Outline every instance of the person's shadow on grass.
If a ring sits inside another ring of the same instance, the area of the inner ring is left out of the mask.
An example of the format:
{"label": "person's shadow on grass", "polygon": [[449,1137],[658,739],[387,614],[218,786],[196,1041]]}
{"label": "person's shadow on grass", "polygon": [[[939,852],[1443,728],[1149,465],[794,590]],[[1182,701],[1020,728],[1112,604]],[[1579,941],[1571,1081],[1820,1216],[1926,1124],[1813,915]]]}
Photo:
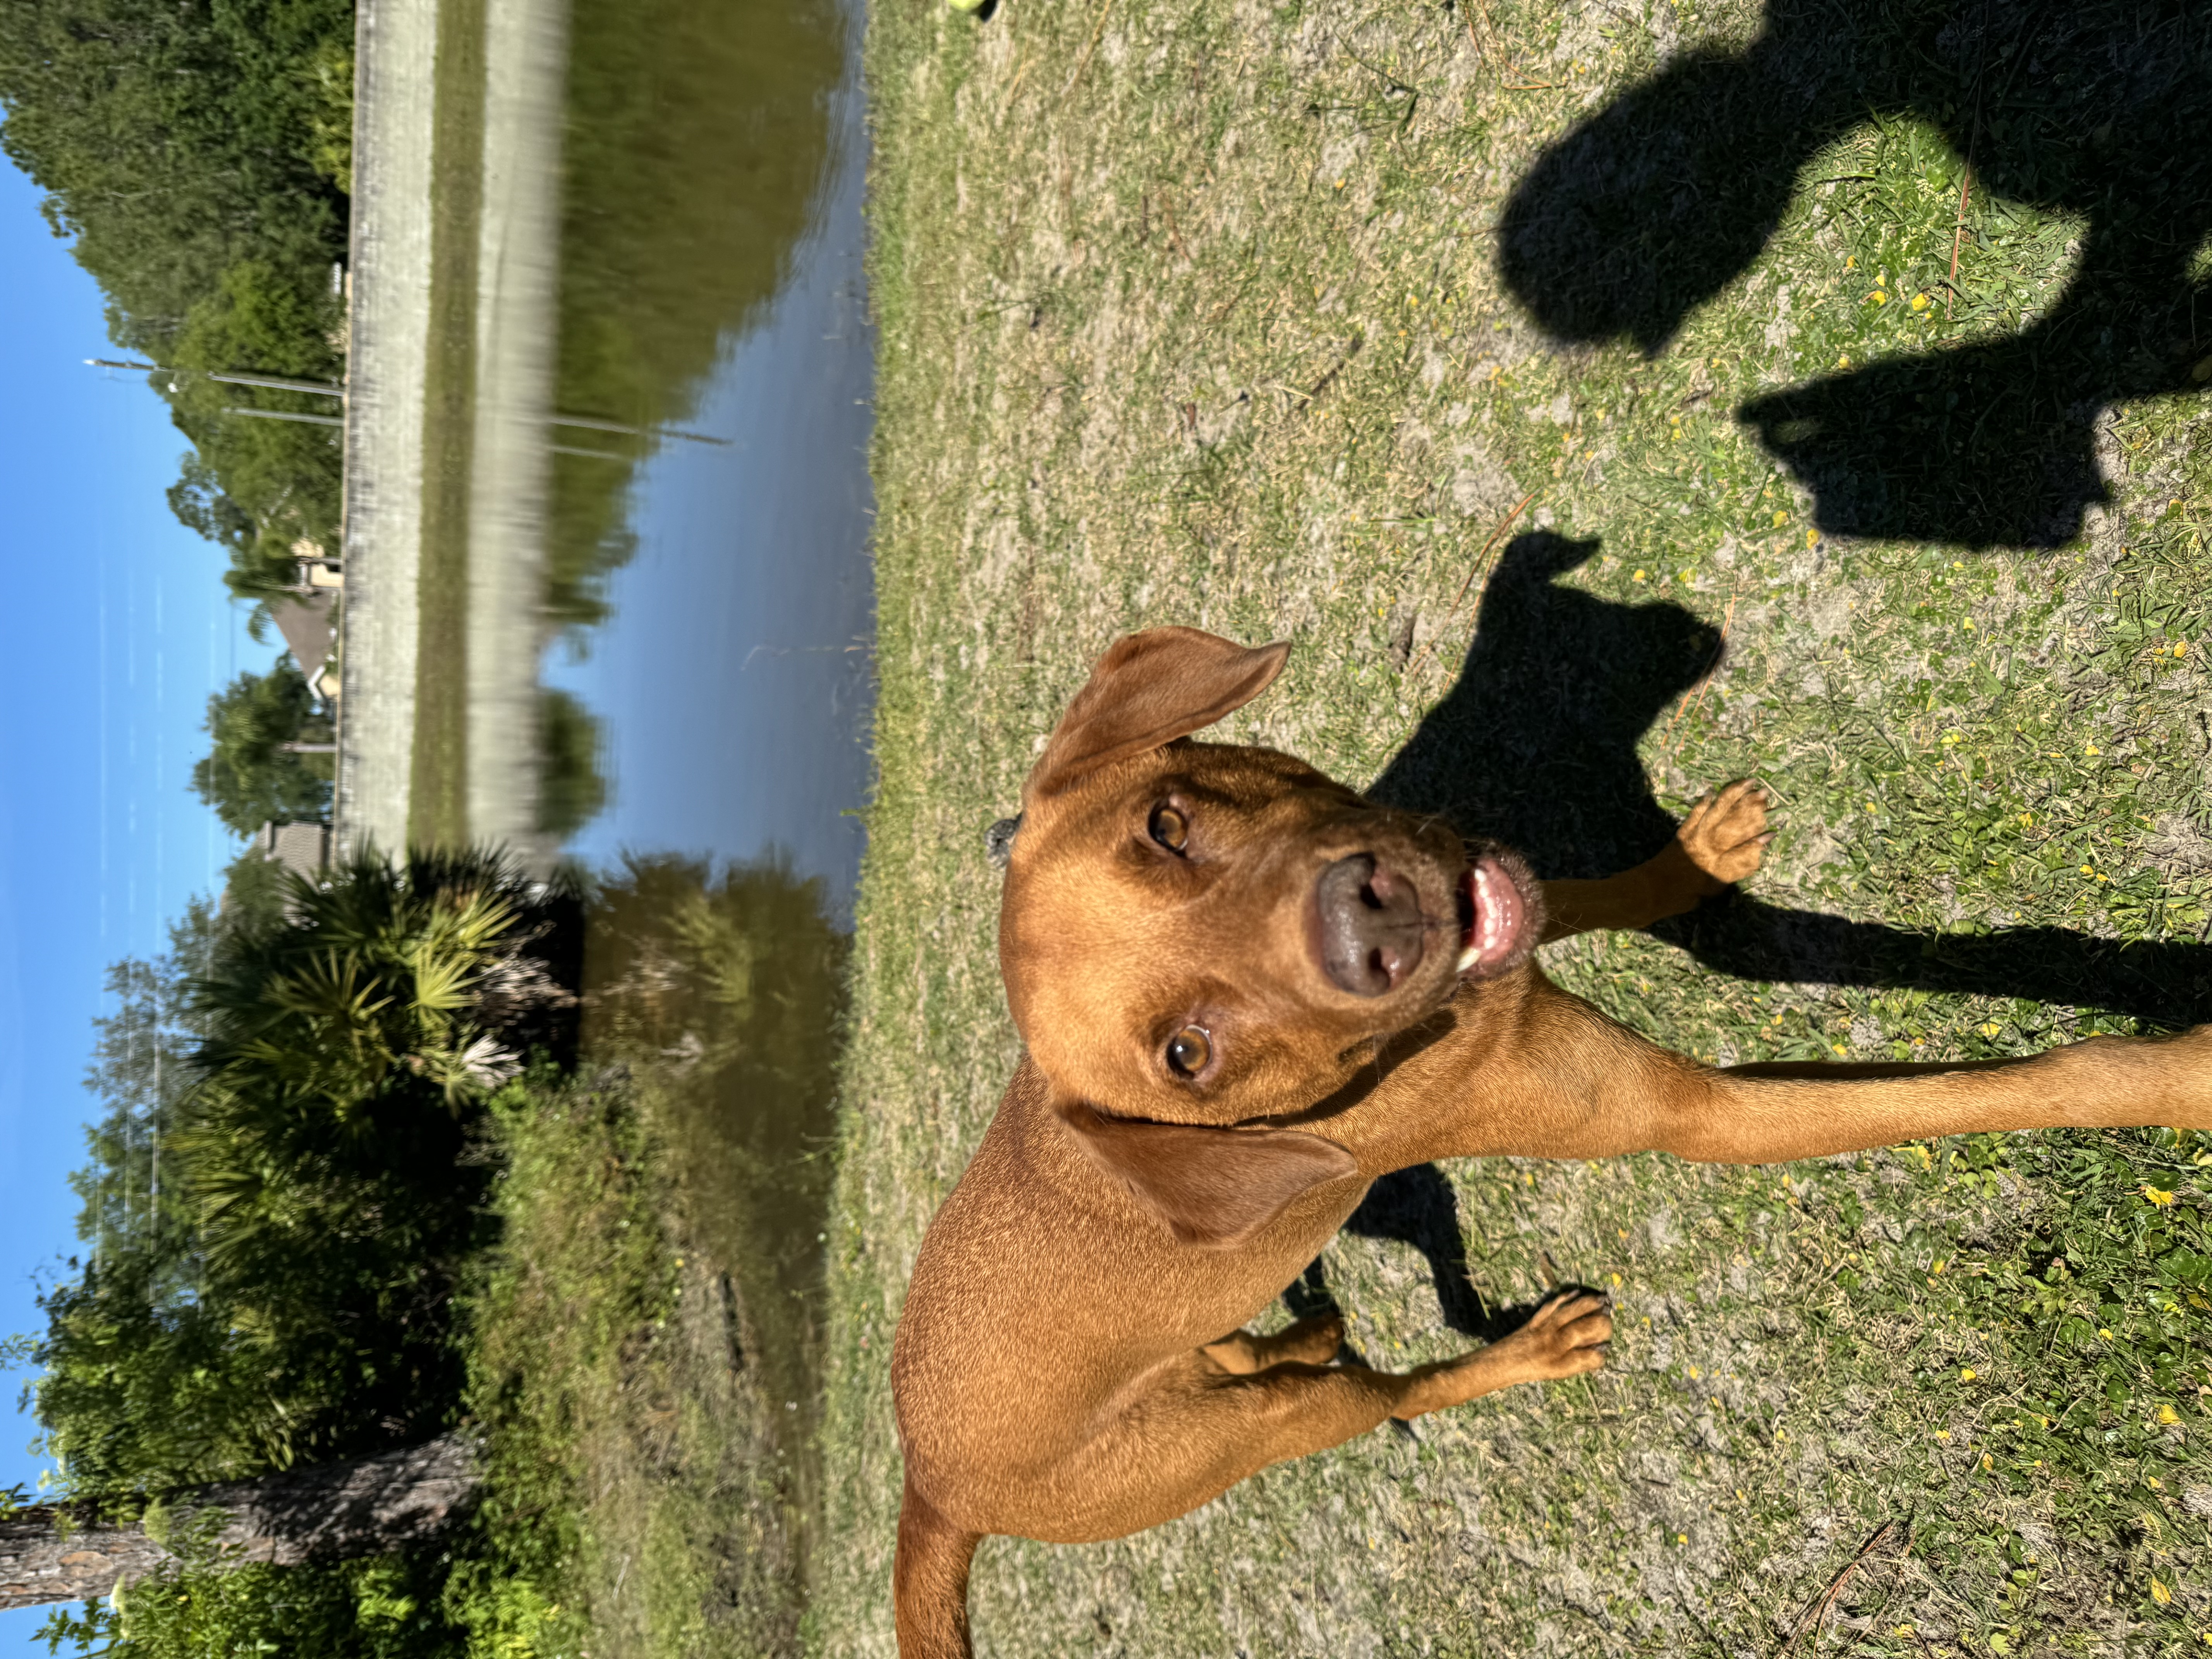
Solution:
{"label": "person's shadow on grass", "polygon": [[[1717,665],[1723,641],[1711,626],[1670,602],[1623,605],[1557,582],[1596,554],[1600,544],[1536,532],[1511,541],[1486,587],[1460,678],[1366,793],[1380,804],[1443,816],[1465,835],[1494,839],[1522,851],[1542,878],[1593,878],[1627,868],[1659,851],[1677,823],[1654,798],[1636,747],[1645,732]],[[2174,1028],[2212,1018],[2212,946],[2177,941],[2123,942],[2050,927],[1927,933],[1782,906],[1737,891],[1652,930],[1715,971],[1744,978],[1995,995],[2095,1009]],[[1410,1244],[1427,1260],[1446,1326],[1468,1334],[1503,1334],[1471,1288],[1452,1188],[1434,1164],[1423,1164],[1379,1181],[1346,1230]],[[1289,1299],[1294,1310],[1311,1311],[1325,1282],[1312,1270]]]}
{"label": "person's shadow on grass", "polygon": [[[1999,281],[2002,315],[1959,349],[1892,358],[1750,402],[1736,412],[1815,495],[1817,524],[1832,533],[1990,546],[2057,547],[2080,533],[2086,507],[2108,499],[2094,451],[2094,423],[2113,402],[2204,390],[2212,377],[2212,293],[2197,252],[2212,230],[2212,22],[2197,6],[2002,0],[1769,0],[1762,33],[1741,52],[1692,49],[1547,148],[1511,194],[1499,228],[1499,266],[1509,288],[1553,338],[1583,343],[1623,337],[1654,355],[1760,255],[1802,186],[1828,182],[1848,214],[1864,175],[1808,176],[1830,145],[1862,124],[1913,118],[1934,125],[1971,169],[1973,194],[2081,220],[2074,275],[2055,304]],[[1964,295],[1946,293],[1948,277],[1920,276],[1942,306],[1978,298],[2005,257],[1965,234]],[[1948,247],[1895,255],[1925,271],[1943,270]]]}

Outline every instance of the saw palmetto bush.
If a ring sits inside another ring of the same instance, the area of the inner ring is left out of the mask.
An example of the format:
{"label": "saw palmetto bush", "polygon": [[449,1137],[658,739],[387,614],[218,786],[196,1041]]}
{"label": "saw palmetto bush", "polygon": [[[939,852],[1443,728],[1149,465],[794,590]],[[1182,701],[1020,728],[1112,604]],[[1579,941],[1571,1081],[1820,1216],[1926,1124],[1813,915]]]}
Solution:
{"label": "saw palmetto bush", "polygon": [[49,1292],[38,1410],[73,1487],[108,1496],[242,1475],[428,1438],[451,1424],[462,1384],[453,1298],[469,1253],[480,1243],[491,1160],[482,1142],[482,1104],[535,1054],[562,1051],[568,996],[556,975],[569,901],[485,854],[390,862],[371,856],[341,867],[322,884],[293,883],[285,918],[265,925],[218,927],[183,978],[194,1048],[179,1060],[191,1074],[160,1132],[173,1197],[160,1224],[110,1226],[82,1275]]}

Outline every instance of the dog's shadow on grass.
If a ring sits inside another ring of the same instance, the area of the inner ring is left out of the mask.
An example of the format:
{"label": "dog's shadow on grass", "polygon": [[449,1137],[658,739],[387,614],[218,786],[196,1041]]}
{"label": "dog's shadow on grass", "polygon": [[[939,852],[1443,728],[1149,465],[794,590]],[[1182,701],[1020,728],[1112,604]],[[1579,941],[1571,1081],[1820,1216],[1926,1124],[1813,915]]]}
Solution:
{"label": "dog's shadow on grass", "polygon": [[[1653,797],[1637,747],[1644,732],[1714,666],[1723,641],[1711,626],[1673,604],[1618,605],[1557,581],[1595,556],[1600,544],[1537,532],[1513,540],[1486,587],[1461,678],[1367,793],[1380,804],[1444,816],[1463,833],[1516,848],[1544,878],[1598,877],[1632,866],[1664,847],[1677,822]],[[2125,943],[2051,927],[1928,933],[1780,906],[1736,892],[1652,930],[1715,971],[1742,978],[1983,994],[2097,1009],[2174,1028],[2212,1019],[2212,946],[2172,941]],[[1378,1181],[1346,1231],[1408,1243],[1427,1259],[1446,1325],[1468,1334],[1495,1335],[1525,1318],[1527,1310],[1486,1310],[1470,1285],[1452,1187],[1435,1165],[1422,1165]],[[1289,1298],[1294,1310],[1314,1311],[1319,1264]]]}
{"label": "dog's shadow on grass", "polygon": [[[1516,538],[1486,586],[1461,678],[1367,793],[1378,803],[1445,816],[1465,835],[1497,840],[1523,853],[1542,878],[1595,878],[1632,866],[1657,852],[1674,832],[1675,820],[1654,798],[1636,748],[1643,735],[1715,665],[1722,641],[1711,625],[1671,603],[1621,605],[1556,581],[1595,556],[1600,544],[1540,532]],[[1773,905],[1747,893],[1731,894],[1652,930],[1714,970],[1739,977],[1988,995],[2094,1008],[2172,1028],[2212,1019],[2212,947],[2179,941],[2123,942],[2051,927],[1928,933]]]}
{"label": "dog's shadow on grass", "polygon": [[1814,495],[1822,529],[1864,537],[1939,540],[1971,546],[2057,547],[2078,535],[2086,507],[2108,498],[2094,452],[2094,423],[2112,402],[2203,389],[2212,331],[2212,287],[2195,261],[2212,222],[2212,27],[2189,7],[2033,0],[1769,0],[1760,34],[1739,52],[1692,48],[1552,144],[1516,187],[1499,225],[1500,268],[1508,286],[1554,338],[1583,343],[1624,337],[1654,355],[1760,256],[1800,189],[1826,183],[1838,214],[1858,217],[1881,181],[1822,154],[1855,127],[1912,118],[1933,125],[1972,171],[1972,203],[1996,199],[2000,237],[2027,234],[2013,207],[2039,209],[2077,260],[2063,293],[2051,296],[1990,281],[2008,257],[1963,228],[1962,292],[1947,293],[1948,245],[1883,258],[1845,303],[1890,280],[1929,290],[1947,313],[1963,302],[1980,338],[1959,349],[1893,357],[1747,404],[1736,413]]}
{"label": "dog's shadow on grass", "polygon": [[[1443,1171],[1431,1163],[1395,1171],[1376,1181],[1342,1230],[1354,1236],[1396,1242],[1411,1246],[1426,1259],[1443,1323],[1447,1329],[1484,1343],[1493,1342],[1524,1324],[1541,1303],[1492,1304],[1480,1294],[1471,1277],[1454,1188]],[[1294,1318],[1342,1310],[1328,1281],[1324,1260],[1316,1259],[1284,1293],[1284,1301]],[[1338,1357],[1354,1364],[1373,1363],[1347,1340]]]}

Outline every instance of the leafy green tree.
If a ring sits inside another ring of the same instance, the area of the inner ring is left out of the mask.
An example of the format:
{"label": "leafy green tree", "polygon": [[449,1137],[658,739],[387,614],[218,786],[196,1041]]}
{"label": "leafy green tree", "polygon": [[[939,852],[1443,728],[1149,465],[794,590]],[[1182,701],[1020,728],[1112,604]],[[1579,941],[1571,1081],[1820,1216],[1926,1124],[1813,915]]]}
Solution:
{"label": "leafy green tree", "polygon": [[[137,999],[105,1026],[95,1077],[132,1121],[94,1131],[93,1165],[81,1180],[90,1260],[43,1298],[48,1328],[33,1357],[45,1371],[32,1389],[48,1443],[76,1498],[149,1495],[429,1440],[452,1424],[462,1382],[453,1298],[465,1261],[481,1243],[487,1159],[476,1152],[483,1098],[513,1076],[522,1053],[562,1048],[569,999],[546,970],[563,897],[529,885],[493,858],[463,857],[392,866],[371,857],[339,869],[324,886],[293,882],[288,921],[244,927],[203,912],[193,950],[123,975]],[[174,1036],[188,1036],[181,1091],[161,1061],[161,1206],[116,1197],[150,1188],[142,1043],[152,1010],[170,1010]]]}
{"label": "leafy green tree", "polygon": [[[45,216],[108,296],[110,335],[119,346],[177,369],[267,369],[295,376],[337,379],[343,362],[330,269],[346,254],[353,23],[351,0],[10,0],[0,8],[0,147],[47,192]],[[224,403],[309,409],[298,396],[218,387],[189,374],[153,377],[199,452],[171,498],[195,529],[216,528],[234,557],[233,586],[252,597],[268,598],[276,549],[302,536],[326,542],[337,523],[337,451],[325,428],[223,416]]]}
{"label": "leafy green tree", "polygon": [[196,899],[171,930],[170,951],[153,959],[127,958],[111,966],[105,984],[112,1011],[94,1021],[94,1043],[84,1084],[106,1109],[86,1131],[92,1161],[70,1178],[82,1204],[76,1233],[99,1253],[106,1239],[179,1242],[190,1234],[190,1210],[173,1158],[164,1158],[163,1137],[181,1121],[184,1103],[200,1072],[195,1059],[203,1036],[191,1003],[191,976],[210,967],[222,919],[208,902]]}
{"label": "leafy green tree", "polygon": [[183,1121],[200,1068],[196,1057],[204,1033],[196,1014],[192,980],[210,968],[223,922],[210,905],[197,901],[172,928],[169,951],[151,959],[125,959],[108,972],[111,1012],[95,1021],[94,1052],[84,1080],[104,1109],[86,1131],[89,1161],[70,1178],[82,1204],[76,1231],[91,1255],[76,1279],[52,1289],[43,1301],[50,1328],[31,1358],[50,1369],[35,1389],[50,1449],[72,1480],[114,1466],[176,1469],[183,1480],[211,1478],[223,1465],[201,1425],[225,1414],[216,1397],[230,1381],[219,1364],[224,1336],[219,1311],[198,1296],[203,1279],[189,1181],[167,1139]]}
{"label": "leafy green tree", "polygon": [[291,890],[290,873],[283,866],[269,860],[258,846],[249,844],[225,869],[221,891],[221,906],[226,923],[242,929],[263,929],[280,925],[288,920],[287,908]]}
{"label": "leafy green tree", "polygon": [[188,316],[240,257],[257,256],[279,264],[323,269],[344,252],[345,198],[312,158],[340,92],[314,66],[331,44],[349,49],[354,21],[349,0],[216,0],[179,6],[174,0],[13,0],[0,10],[0,101],[9,111],[0,145],[48,193],[46,216],[109,295],[116,343],[165,359]]}
{"label": "leafy green tree", "polygon": [[281,659],[267,675],[241,674],[229,687],[210,696],[204,729],[213,739],[212,751],[194,766],[191,787],[234,833],[250,836],[267,822],[321,817],[327,806],[331,788],[329,757],[287,751],[285,743],[323,738],[328,727],[314,715],[315,699],[301,672],[287,659]]}
{"label": "leafy green tree", "polygon": [[[185,492],[179,516],[196,529],[215,516],[228,533],[216,537],[232,553],[228,583],[239,596],[260,601],[277,598],[297,580],[295,542],[335,544],[343,455],[336,428],[308,423],[258,419],[227,412],[234,405],[331,415],[337,405],[310,394],[248,390],[190,372],[163,380],[179,426],[197,447],[173,493]],[[240,368],[280,376],[335,381],[343,376],[344,363],[330,342],[342,316],[325,267],[247,256],[223,270],[213,291],[196,301],[169,348],[167,362],[180,370],[222,372]]]}
{"label": "leafy green tree", "polygon": [[57,1611],[40,1632],[57,1653],[67,1644],[87,1654],[118,1652],[137,1659],[204,1659],[216,1655],[305,1654],[319,1659],[458,1659],[466,1650],[465,1631],[448,1618],[441,1603],[446,1565],[440,1549],[422,1547],[402,1553],[352,1561],[289,1566],[245,1564],[223,1568],[179,1565],[133,1581],[107,1601],[87,1601],[80,1612]]}

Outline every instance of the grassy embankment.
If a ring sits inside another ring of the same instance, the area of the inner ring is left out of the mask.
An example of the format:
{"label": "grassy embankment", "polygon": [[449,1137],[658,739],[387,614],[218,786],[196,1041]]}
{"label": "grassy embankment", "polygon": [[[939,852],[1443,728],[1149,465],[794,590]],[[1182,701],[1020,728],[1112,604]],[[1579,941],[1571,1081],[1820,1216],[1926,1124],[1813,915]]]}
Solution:
{"label": "grassy embankment", "polygon": [[[1122,4],[877,10],[868,52],[876,125],[881,784],[860,908],[841,1182],[830,1230],[830,1512],[814,1601],[822,1652],[886,1654],[896,1463],[884,1362],[915,1244],[984,1127],[1015,1058],[992,954],[996,886],[981,842],[1092,655],[1120,629],[1172,621],[1296,645],[1282,684],[1227,726],[1523,842],[1552,874],[1627,863],[1710,783],[1755,772],[1775,791],[1783,830],[1753,896],[1681,938],[1597,937],[1547,952],[1554,975],[1655,1039],[1720,1058],[1998,1055],[2206,1010],[2206,412],[2171,283],[2204,273],[2170,258],[2164,292],[2111,282],[2048,326],[2088,235],[2078,216],[1961,187],[1961,155],[1929,124],[1949,112],[1997,156],[2040,146],[2051,201],[2104,192],[2106,230],[2186,222],[2159,183],[2185,141],[2110,124],[2129,106],[2096,79],[2100,30],[2154,53],[2118,8],[2072,8],[2026,79],[1961,80],[1972,15],[1932,48],[1875,9],[1783,65],[1802,75],[1828,51],[1847,90],[1834,137],[1778,192],[1764,248],[1746,192],[1807,102],[1790,84],[1732,94],[1723,76],[1629,121],[1615,167],[1644,181],[1586,261],[1534,241],[1522,298],[1500,277],[1498,219],[1541,152],[1695,37],[1733,49],[1759,27],[1751,5],[1324,9]],[[1774,1652],[1826,1607],[1856,1652],[2178,1652],[2212,1626],[2205,1152],[2156,1133],[1979,1136],[1778,1169],[1473,1162],[1376,1229],[1422,1237],[1494,1304],[1534,1297],[1545,1267],[1614,1290],[1621,1323],[1610,1369],[1585,1382],[1517,1391],[1265,1474],[1195,1515],[1133,1540],[1075,1549],[989,1541],[975,1577],[979,1650],[991,1654]],[[1325,1262],[1362,1352],[1407,1364],[1459,1350],[1422,1255],[1390,1237],[1345,1236]],[[1777,419],[1790,442],[1864,440],[1821,512],[1734,412],[1746,401],[1872,364],[1896,379]],[[1686,292],[1680,331],[1559,349],[1532,319],[1660,310]],[[2062,547],[2019,547],[2093,455],[2112,497]],[[1924,117],[1855,88],[1850,57],[1927,91]],[[2096,392],[2173,373],[2185,391],[2095,414]],[[2094,142],[2074,143],[2081,97],[2109,101]],[[2073,471],[2046,453],[2060,422],[2075,422]]]}
{"label": "grassy embankment", "polygon": [[790,1651],[797,1616],[787,1438],[732,1279],[692,1219],[660,1100],[618,1078],[521,1097],[501,1126],[510,1162],[500,1206],[507,1232],[475,1320],[476,1414],[485,1428],[489,1469],[479,1565],[453,1601],[493,1609],[471,1650],[502,1650],[511,1643],[543,1654],[769,1654]]}
{"label": "grassy embankment", "polygon": [[477,313],[485,112],[485,7],[483,0],[459,0],[439,8],[431,161],[432,214],[428,346],[425,373],[415,738],[411,760],[409,840],[416,847],[465,847],[469,484],[476,420]]}

